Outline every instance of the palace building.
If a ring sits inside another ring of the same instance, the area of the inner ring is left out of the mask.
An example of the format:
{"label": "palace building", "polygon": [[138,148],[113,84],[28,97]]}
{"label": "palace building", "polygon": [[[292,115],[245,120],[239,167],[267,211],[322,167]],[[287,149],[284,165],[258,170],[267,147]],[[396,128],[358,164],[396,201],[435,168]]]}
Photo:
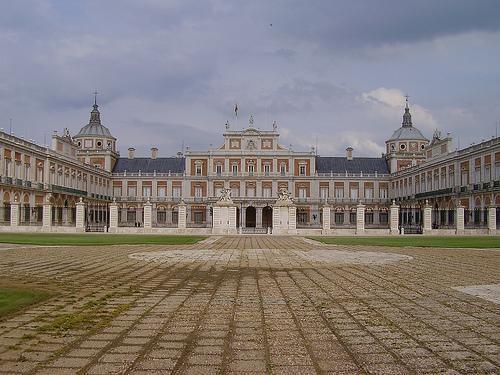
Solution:
{"label": "palace building", "polygon": [[281,145],[278,128],[275,122],[270,130],[260,130],[254,127],[252,116],[246,129],[233,129],[227,124],[219,147],[203,151],[188,150],[173,157],[159,157],[157,148],[153,147],[149,156],[136,156],[134,147],[129,148],[126,157],[117,153],[117,140],[101,122],[99,107],[94,103],[89,122],[73,137],[66,128],[61,135],[54,131],[51,147],[43,147],[31,141],[0,131],[0,196],[3,200],[0,210],[0,231],[98,231],[150,233],[194,233],[355,234],[390,234],[413,233],[435,234],[496,233],[500,217],[500,138],[496,138],[459,150],[452,150],[450,136],[443,137],[437,130],[430,140],[413,125],[409,106],[407,101],[402,123],[386,141],[386,153],[380,157],[356,157],[356,151],[348,146],[345,155],[332,157],[318,156],[313,148],[310,152],[295,151]]}

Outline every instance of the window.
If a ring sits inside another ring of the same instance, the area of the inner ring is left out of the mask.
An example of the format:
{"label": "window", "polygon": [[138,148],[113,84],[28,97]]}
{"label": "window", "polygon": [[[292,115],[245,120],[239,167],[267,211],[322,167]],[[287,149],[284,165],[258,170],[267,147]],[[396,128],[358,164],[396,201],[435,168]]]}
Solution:
{"label": "window", "polygon": [[157,222],[161,224],[165,224],[166,222],[166,211],[163,209],[161,209],[157,211]]}
{"label": "window", "polygon": [[272,193],[272,189],[269,187],[264,187],[263,190],[263,197],[266,198],[271,198]]}
{"label": "window", "polygon": [[474,183],[479,183],[481,180],[481,169],[480,167],[476,167],[474,173]]}
{"label": "window", "polygon": [[194,214],[194,223],[198,224],[202,224],[204,221],[204,216],[202,211],[195,211]]}
{"label": "window", "polygon": [[379,215],[379,220],[381,224],[387,224],[388,222],[388,212],[383,211],[385,212],[380,212]]}
{"label": "window", "polygon": [[336,187],[334,191],[335,193],[335,198],[342,199],[344,196],[344,189],[341,187]]}
{"label": "window", "polygon": [[270,174],[270,166],[269,164],[265,164],[264,167],[264,172],[266,176],[269,176]]}
{"label": "window", "polygon": [[120,186],[115,186],[113,190],[113,193],[115,197],[120,197],[122,194],[122,187]]}
{"label": "window", "polygon": [[384,199],[388,198],[388,190],[385,188],[381,188],[379,192],[380,194],[380,198],[384,198]]}
{"label": "window", "polygon": [[351,188],[350,193],[350,198],[353,199],[357,199],[358,197],[358,189],[356,188]]}
{"label": "window", "polygon": [[401,150],[405,150],[406,148],[406,146],[403,142],[401,145],[400,143],[400,148]]}
{"label": "window", "polygon": [[342,225],[344,222],[344,213],[342,212],[335,212],[334,218],[336,226],[337,225]]}
{"label": "window", "polygon": [[180,198],[181,196],[181,187],[177,186],[174,186],[173,189],[173,197],[176,198]]}
{"label": "window", "polygon": [[285,163],[281,163],[280,166],[280,172],[281,176],[285,176],[286,172],[286,165]]}
{"label": "window", "polygon": [[306,174],[306,166],[304,165],[300,165],[299,168],[299,175],[301,176],[305,176]]}
{"label": "window", "polygon": [[231,188],[231,195],[234,199],[234,197],[239,197],[240,193],[239,192],[239,188],[235,187]]}
{"label": "window", "polygon": [[201,164],[197,164],[196,167],[196,176],[201,176],[202,174],[202,166]]}
{"label": "window", "polygon": [[136,191],[136,186],[128,186],[128,190],[127,195],[130,197],[135,197],[136,195],[137,189]]}
{"label": "window", "polygon": [[298,191],[299,195],[299,199],[305,199],[307,196],[307,189],[305,188],[299,188]]}
{"label": "window", "polygon": [[308,221],[308,213],[303,211],[297,211],[297,223],[302,224],[306,224]]}
{"label": "window", "polygon": [[328,197],[328,188],[326,187],[322,187],[320,190],[320,196],[322,200],[326,200]]}
{"label": "window", "polygon": [[166,187],[164,186],[158,186],[158,192],[157,190],[158,197],[165,197],[166,195]]}
{"label": "window", "polygon": [[195,198],[201,198],[203,195],[203,191],[202,187],[195,187]]}
{"label": "window", "polygon": [[151,195],[151,190],[152,190],[151,186],[143,186],[142,191],[142,196],[145,197],[150,197]]}
{"label": "window", "polygon": [[491,166],[489,165],[485,165],[484,170],[484,176],[483,180],[486,182],[489,182],[491,179]]}
{"label": "window", "polygon": [[215,197],[219,197],[221,196],[222,188],[223,187],[216,187],[215,190]]}
{"label": "window", "polygon": [[253,176],[254,172],[254,166],[253,164],[249,164],[248,167],[249,176]]}
{"label": "window", "polygon": [[135,223],[136,221],[136,212],[134,208],[129,208],[127,211],[127,222],[131,223]]}
{"label": "window", "polygon": [[253,187],[247,187],[247,197],[255,197],[255,188]]}
{"label": "window", "polygon": [[468,172],[467,170],[463,170],[461,176],[461,185],[467,185],[468,183]]}
{"label": "window", "polygon": [[373,199],[373,188],[369,187],[371,188],[365,188],[365,198],[369,199]]}
{"label": "window", "polygon": [[222,172],[222,165],[218,164],[216,166],[216,172],[217,176],[221,176]]}
{"label": "window", "polygon": [[237,176],[238,174],[238,166],[239,165],[236,164],[232,165],[232,170],[233,176]]}
{"label": "window", "polygon": [[350,222],[351,224],[355,224],[357,219],[357,215],[356,212],[350,212]]}
{"label": "window", "polygon": [[368,224],[373,224],[374,219],[374,215],[373,212],[365,212],[365,223]]}
{"label": "window", "polygon": [[495,167],[495,180],[499,180],[500,178],[500,162],[496,162]]}

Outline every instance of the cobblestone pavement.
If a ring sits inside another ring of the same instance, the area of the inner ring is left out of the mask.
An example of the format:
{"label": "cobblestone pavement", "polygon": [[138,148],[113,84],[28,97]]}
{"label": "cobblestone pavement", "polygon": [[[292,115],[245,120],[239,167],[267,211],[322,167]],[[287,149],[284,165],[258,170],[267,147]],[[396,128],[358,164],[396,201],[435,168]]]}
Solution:
{"label": "cobblestone pavement", "polygon": [[430,249],[330,246],[316,244],[296,237],[216,237],[190,246],[129,246],[0,249],[0,278],[4,284],[9,282],[58,289],[60,294],[43,303],[0,321],[0,373],[72,374],[77,373],[101,374],[122,373],[133,374],[170,373],[201,374],[245,372],[283,374],[333,373],[337,374],[500,373],[500,305],[459,291],[454,287],[500,284],[500,252],[495,250]]}

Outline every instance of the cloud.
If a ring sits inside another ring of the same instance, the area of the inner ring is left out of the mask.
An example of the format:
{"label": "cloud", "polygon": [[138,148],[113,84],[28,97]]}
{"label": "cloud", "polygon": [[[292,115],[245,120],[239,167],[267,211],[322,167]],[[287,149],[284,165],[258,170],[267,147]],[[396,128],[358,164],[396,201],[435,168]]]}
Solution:
{"label": "cloud", "polygon": [[[400,113],[402,107],[406,100],[405,96],[401,90],[392,88],[390,89],[383,87],[381,87],[368,92],[361,93],[361,100],[372,105],[371,106],[373,111],[389,119],[395,119],[396,113]],[[414,126],[430,130],[439,129],[439,124],[429,110],[417,104],[412,103],[411,105],[412,121]]]}

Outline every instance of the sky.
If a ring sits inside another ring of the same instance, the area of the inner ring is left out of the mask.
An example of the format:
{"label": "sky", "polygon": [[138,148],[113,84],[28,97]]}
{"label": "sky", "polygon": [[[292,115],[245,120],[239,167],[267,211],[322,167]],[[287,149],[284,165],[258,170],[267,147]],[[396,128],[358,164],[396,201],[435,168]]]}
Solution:
{"label": "sky", "polygon": [[[385,149],[384,143],[401,124],[407,94],[414,123],[429,139],[437,129],[454,137],[454,147],[462,148],[492,137],[500,127],[500,1],[496,0],[356,0],[77,0],[3,0],[0,16],[0,127],[15,134],[44,144],[55,130],[67,128],[75,135],[88,121],[96,90],[102,122],[118,140],[119,150],[124,157],[128,147],[135,147],[137,155],[149,155],[151,147],[159,147],[159,156],[172,156],[184,146],[194,150],[205,150],[222,145],[226,121],[234,131],[247,127],[251,114],[256,128],[270,130],[276,120],[282,145],[303,151],[315,147],[321,156],[342,156],[346,147],[353,146],[355,156],[380,156]],[[233,111],[237,102],[239,110],[237,119]]]}

